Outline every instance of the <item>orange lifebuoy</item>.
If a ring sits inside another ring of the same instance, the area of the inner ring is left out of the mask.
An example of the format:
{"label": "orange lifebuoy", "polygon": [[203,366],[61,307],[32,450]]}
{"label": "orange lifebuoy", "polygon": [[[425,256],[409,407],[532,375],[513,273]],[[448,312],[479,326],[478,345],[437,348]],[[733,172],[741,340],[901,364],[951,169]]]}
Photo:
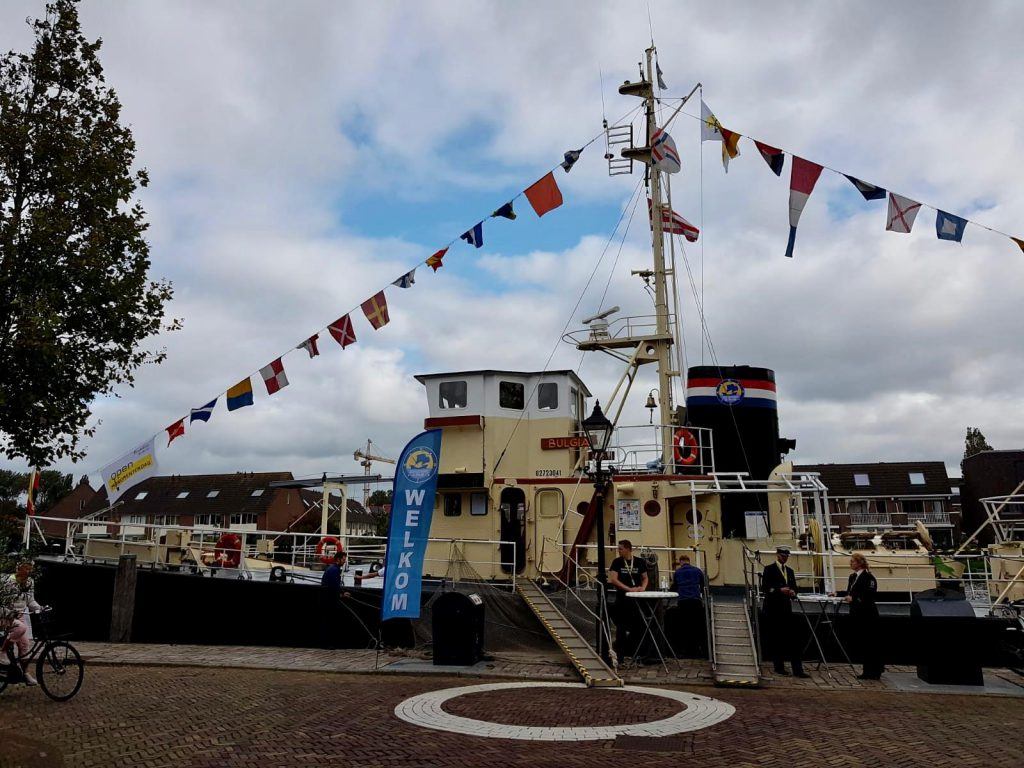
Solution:
{"label": "orange lifebuoy", "polygon": [[242,541],[240,535],[233,533],[225,533],[220,536],[215,546],[215,551],[216,561],[222,568],[237,568],[241,562],[242,554]]}
{"label": "orange lifebuoy", "polygon": [[[325,564],[329,564],[333,562],[335,553],[344,551],[340,540],[333,536],[324,536],[318,543],[316,549],[316,554],[321,562]],[[334,548],[327,551],[327,546],[331,546]]]}
{"label": "orange lifebuoy", "polygon": [[674,433],[673,439],[674,449],[674,457],[677,464],[690,465],[696,463],[698,456],[698,443],[692,432],[688,429],[684,428],[678,428]]}

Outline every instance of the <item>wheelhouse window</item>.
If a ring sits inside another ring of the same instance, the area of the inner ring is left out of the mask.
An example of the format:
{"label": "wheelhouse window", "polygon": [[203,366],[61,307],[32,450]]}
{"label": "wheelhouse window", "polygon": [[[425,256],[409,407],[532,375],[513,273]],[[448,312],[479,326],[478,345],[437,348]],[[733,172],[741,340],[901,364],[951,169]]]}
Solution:
{"label": "wheelhouse window", "polygon": [[525,388],[524,384],[518,382],[504,381],[499,381],[499,406],[503,408],[518,410],[523,410],[525,406]]}
{"label": "wheelhouse window", "polygon": [[569,399],[570,415],[571,419],[575,422],[579,422],[579,396],[578,391],[574,388],[570,388],[570,401]]}
{"label": "wheelhouse window", "polygon": [[558,387],[557,383],[541,383],[538,388],[538,408],[543,411],[554,410],[558,409]]}
{"label": "wheelhouse window", "polygon": [[854,474],[854,482],[856,486],[870,486],[870,479],[868,474],[862,473]]}
{"label": "wheelhouse window", "polygon": [[439,385],[439,407],[442,409],[463,409],[467,407],[468,397],[468,386],[467,381],[455,381],[441,382]]}
{"label": "wheelhouse window", "polygon": [[486,493],[472,493],[470,499],[471,503],[470,514],[473,516],[483,516],[487,514],[487,504],[488,498]]}
{"label": "wheelhouse window", "polygon": [[462,512],[462,498],[461,494],[453,494],[444,494],[444,516],[449,517],[454,517],[461,516]]}
{"label": "wheelhouse window", "polygon": [[911,472],[909,475],[910,484],[915,485],[925,485],[925,478],[923,473]]}

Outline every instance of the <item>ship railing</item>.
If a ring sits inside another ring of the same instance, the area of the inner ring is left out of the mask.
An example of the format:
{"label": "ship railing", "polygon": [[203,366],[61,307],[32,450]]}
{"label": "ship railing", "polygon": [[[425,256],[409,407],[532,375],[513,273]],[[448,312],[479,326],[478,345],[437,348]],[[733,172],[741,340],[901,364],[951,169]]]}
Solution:
{"label": "ship railing", "polygon": [[[937,555],[926,552],[882,552],[874,553],[857,550],[864,554],[884,599],[878,601],[879,605],[909,605],[918,593],[941,586],[961,591],[977,611],[988,612],[1013,587],[1024,589],[1024,556],[984,554]],[[842,572],[848,560],[848,553],[839,551],[813,551],[794,548],[787,565],[794,570],[801,593],[825,594],[846,589],[846,578],[838,578],[830,585],[825,577],[825,560],[831,557],[838,572]],[[759,605],[763,597],[760,585],[761,571],[775,560],[776,551],[772,549],[749,549],[744,546],[745,576],[753,605]]]}
{"label": "ship railing", "polygon": [[[587,328],[569,331],[563,335],[563,339],[569,343],[576,344],[605,341],[613,339],[621,339],[640,338],[658,335],[658,320],[657,315],[634,315],[617,317],[608,321],[607,327],[600,323],[593,323]],[[674,327],[675,315],[671,313],[668,316],[668,328]]]}
{"label": "ship railing", "polygon": [[[116,562],[122,555],[134,554],[139,565],[151,567],[194,567],[204,573],[224,569],[224,564],[238,560],[238,577],[252,579],[257,571],[266,571],[275,566],[284,566],[286,570],[323,570],[322,558],[332,555],[338,542],[344,542],[349,555],[349,568],[362,564],[383,563],[388,537],[368,534],[343,536],[313,532],[280,531],[208,526],[189,526],[149,523],[124,523],[119,520],[65,518],[35,516],[36,531],[41,531],[44,524],[51,523],[64,529],[63,555],[65,559],[95,562]],[[499,582],[515,589],[516,542],[490,539],[429,537],[423,573],[453,582]],[[225,534],[237,535],[239,541],[221,541]],[[502,558],[502,551],[509,553],[509,559]],[[132,535],[123,535],[125,529],[132,530]]]}
{"label": "ship railing", "polygon": [[[667,474],[710,475],[715,472],[713,434],[710,428],[685,427],[695,444],[690,446],[684,442],[678,452],[673,451],[673,458],[667,467],[663,460],[663,447],[666,440],[672,441],[676,430],[681,428],[677,425],[648,424],[620,425],[615,428],[602,458],[603,464],[613,466],[617,472],[636,474]],[[586,437],[585,432],[578,432],[573,436]]]}
{"label": "ship railing", "polygon": [[[671,547],[634,544],[633,552],[636,557],[657,558],[658,570],[658,583],[650,582],[649,589],[671,590],[674,571],[681,555],[685,554],[690,558],[690,562],[707,574],[706,554],[701,550],[693,547]],[[578,556],[573,558],[575,576],[570,586],[575,589],[584,589],[593,588],[597,582],[597,544],[587,543],[576,546]],[[542,551],[549,545],[562,554],[558,559],[559,567],[570,554],[573,546],[545,537]],[[608,542],[605,546],[606,570],[617,555],[617,544]],[[628,539],[630,532],[621,530],[619,538]]]}

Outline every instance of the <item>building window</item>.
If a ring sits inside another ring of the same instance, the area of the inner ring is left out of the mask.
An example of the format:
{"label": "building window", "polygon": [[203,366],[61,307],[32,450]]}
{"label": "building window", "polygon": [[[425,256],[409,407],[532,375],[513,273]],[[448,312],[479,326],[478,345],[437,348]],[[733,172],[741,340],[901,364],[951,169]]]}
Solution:
{"label": "building window", "polygon": [[538,406],[539,410],[556,410],[558,407],[558,385],[555,383],[541,383],[538,388]]}
{"label": "building window", "polygon": [[846,512],[852,516],[864,515],[869,512],[869,502],[866,500],[850,500],[846,502]]}
{"label": "building window", "polygon": [[219,528],[222,526],[222,516],[218,514],[200,514],[195,516],[194,523],[197,526]]}
{"label": "building window", "polygon": [[140,500],[145,499],[148,493],[144,491],[139,493],[135,496],[135,500]]}
{"label": "building window", "polygon": [[212,490],[207,493],[206,497],[209,498],[216,498],[219,494],[219,490]]}
{"label": "building window", "polygon": [[466,381],[450,381],[439,383],[439,407],[442,409],[462,409],[467,407],[468,397],[468,385]]}
{"label": "building window", "polygon": [[910,484],[915,485],[925,485],[925,478],[923,473],[911,472],[909,475]]}
{"label": "building window", "polygon": [[470,514],[473,516],[483,516],[487,514],[488,509],[488,497],[486,493],[474,493],[470,495],[471,505]]}
{"label": "building window", "polygon": [[868,474],[860,473],[856,473],[854,476],[854,482],[856,486],[870,486],[870,480]]}
{"label": "building window", "polygon": [[901,500],[902,511],[907,515],[915,515],[920,516],[924,514],[924,504],[922,500],[917,499],[913,500]]}
{"label": "building window", "polygon": [[499,381],[499,406],[503,408],[518,410],[523,410],[525,405],[525,389],[524,384],[518,382],[504,381]]}
{"label": "building window", "polygon": [[264,489],[257,489],[253,491],[252,490],[251,496],[254,497],[259,497],[263,495],[264,491]]}
{"label": "building window", "polygon": [[186,491],[179,492],[176,497],[178,499],[184,499],[188,497],[189,493],[190,492],[186,490]]}
{"label": "building window", "polygon": [[461,494],[444,494],[444,516],[451,517],[461,516],[462,499]]}
{"label": "building window", "polygon": [[122,524],[131,525],[136,525],[138,526],[145,525],[146,521],[145,515],[128,515],[122,519]]}
{"label": "building window", "polygon": [[155,515],[153,521],[153,526],[178,526],[178,515],[162,515]]}
{"label": "building window", "polygon": [[230,517],[230,525],[233,527],[243,525],[257,525],[257,515],[250,513],[242,513],[240,514],[232,514]]}

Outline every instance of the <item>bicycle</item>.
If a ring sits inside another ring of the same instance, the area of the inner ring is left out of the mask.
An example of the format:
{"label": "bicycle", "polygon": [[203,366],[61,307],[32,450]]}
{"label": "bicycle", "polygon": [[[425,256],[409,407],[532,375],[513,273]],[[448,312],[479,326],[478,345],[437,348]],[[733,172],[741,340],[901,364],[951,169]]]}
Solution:
{"label": "bicycle", "polygon": [[[65,639],[66,635],[50,635],[50,626],[53,621],[53,611],[47,608],[33,616],[33,643],[26,657],[30,663],[36,662],[35,675],[39,685],[47,696],[55,701],[67,701],[78,693],[84,678],[84,664],[78,651]],[[11,684],[24,683],[21,659],[15,657],[13,647],[9,647],[5,659],[0,660],[0,694]],[[6,637],[6,633],[0,633],[0,642]]]}

